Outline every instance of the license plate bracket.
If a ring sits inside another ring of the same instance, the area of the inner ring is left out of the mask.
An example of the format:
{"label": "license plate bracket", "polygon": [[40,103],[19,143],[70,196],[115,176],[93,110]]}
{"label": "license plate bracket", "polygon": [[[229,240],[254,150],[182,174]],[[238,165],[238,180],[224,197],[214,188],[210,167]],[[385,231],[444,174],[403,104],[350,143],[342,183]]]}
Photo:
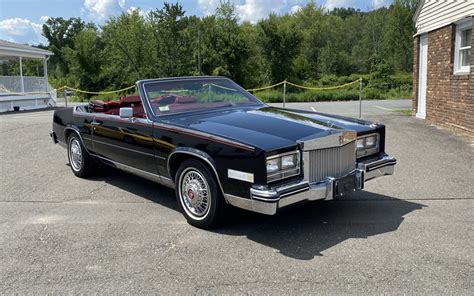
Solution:
{"label": "license plate bracket", "polygon": [[354,175],[348,175],[336,180],[335,185],[335,192],[336,196],[342,196],[350,193],[355,191],[357,187],[357,183],[356,176]]}

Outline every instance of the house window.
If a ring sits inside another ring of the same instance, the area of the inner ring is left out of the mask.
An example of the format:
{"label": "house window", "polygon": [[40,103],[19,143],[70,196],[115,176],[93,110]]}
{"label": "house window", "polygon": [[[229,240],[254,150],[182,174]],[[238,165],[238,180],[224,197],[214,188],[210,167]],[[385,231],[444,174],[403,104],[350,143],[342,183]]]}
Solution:
{"label": "house window", "polygon": [[456,25],[455,48],[454,73],[455,74],[466,74],[470,73],[471,55],[472,28],[472,22],[470,19],[469,21],[465,21]]}

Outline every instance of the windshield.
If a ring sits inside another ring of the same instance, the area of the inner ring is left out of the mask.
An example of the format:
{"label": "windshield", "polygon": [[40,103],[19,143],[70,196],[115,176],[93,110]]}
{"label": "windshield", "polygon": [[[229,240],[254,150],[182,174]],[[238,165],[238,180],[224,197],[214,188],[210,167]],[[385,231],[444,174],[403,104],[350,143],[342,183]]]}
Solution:
{"label": "windshield", "polygon": [[253,105],[262,103],[252,95],[244,90],[231,80],[224,78],[192,78],[188,79],[182,79],[144,82],[144,87],[146,96],[155,115],[162,115],[199,110],[214,109],[223,107]]}

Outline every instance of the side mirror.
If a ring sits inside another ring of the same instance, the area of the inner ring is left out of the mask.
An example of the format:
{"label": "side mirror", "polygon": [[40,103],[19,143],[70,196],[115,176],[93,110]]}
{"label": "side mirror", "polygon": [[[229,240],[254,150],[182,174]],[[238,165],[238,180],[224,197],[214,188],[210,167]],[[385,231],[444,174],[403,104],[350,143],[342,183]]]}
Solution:
{"label": "side mirror", "polygon": [[133,108],[127,107],[122,107],[121,109],[120,107],[119,114],[120,118],[129,118],[133,117]]}

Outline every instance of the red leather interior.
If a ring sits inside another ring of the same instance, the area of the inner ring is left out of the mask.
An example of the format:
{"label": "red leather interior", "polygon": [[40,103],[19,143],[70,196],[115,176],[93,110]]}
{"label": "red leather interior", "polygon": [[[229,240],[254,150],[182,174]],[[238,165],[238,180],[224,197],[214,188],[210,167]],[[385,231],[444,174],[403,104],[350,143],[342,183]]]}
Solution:
{"label": "red leather interior", "polygon": [[139,118],[146,118],[145,113],[139,96],[123,96],[118,100],[105,102],[98,100],[91,101],[89,105],[91,112],[98,113],[102,113],[112,115],[119,115],[119,111],[121,107],[133,107],[133,116]]}
{"label": "red leather interior", "polygon": [[[146,118],[143,106],[142,105],[140,96],[134,95],[136,96],[123,96],[118,100],[105,102],[99,100],[91,101],[89,105],[91,112],[113,115],[119,115],[120,108],[125,107],[129,107],[133,108],[133,116],[139,118]],[[172,94],[167,94],[150,100],[153,109],[159,110],[160,106],[168,106],[169,110],[177,111],[180,110],[186,110],[204,108],[212,108],[219,107],[227,103],[220,103],[216,102],[208,103],[198,103],[196,97],[190,96],[184,96]]]}
{"label": "red leather interior", "polygon": [[120,99],[120,103],[123,107],[124,106],[128,104],[133,104],[140,103],[141,105],[141,100],[140,96],[136,95],[138,96],[122,96]]}

